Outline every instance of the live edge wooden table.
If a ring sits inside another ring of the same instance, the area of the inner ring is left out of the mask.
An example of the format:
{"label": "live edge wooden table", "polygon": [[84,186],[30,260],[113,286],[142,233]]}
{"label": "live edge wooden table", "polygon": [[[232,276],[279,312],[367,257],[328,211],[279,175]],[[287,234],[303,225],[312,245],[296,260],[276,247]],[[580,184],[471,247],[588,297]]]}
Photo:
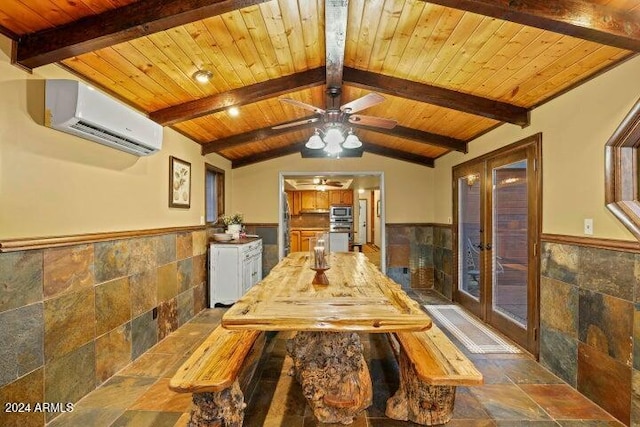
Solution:
{"label": "live edge wooden table", "polygon": [[357,415],[372,403],[372,385],[358,333],[383,333],[426,330],[431,327],[431,319],[420,307],[418,303],[407,296],[400,286],[382,273],[360,252],[332,253],[329,258],[330,268],[326,273],[329,285],[311,285],[315,272],[311,270],[307,252],[294,252],[281,261],[266,278],[252,288],[225,313],[222,319],[222,327],[233,330],[296,331],[296,335],[287,342],[287,350],[293,361],[297,379],[307,400],[320,422],[350,424]]}

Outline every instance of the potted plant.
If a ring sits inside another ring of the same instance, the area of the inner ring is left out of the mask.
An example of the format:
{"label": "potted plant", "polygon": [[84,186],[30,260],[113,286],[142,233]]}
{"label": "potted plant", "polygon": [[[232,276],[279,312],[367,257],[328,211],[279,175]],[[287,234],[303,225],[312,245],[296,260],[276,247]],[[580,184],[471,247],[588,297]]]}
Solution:
{"label": "potted plant", "polygon": [[227,225],[227,233],[232,234],[234,239],[237,239],[242,228],[243,218],[243,213],[235,213],[231,215],[225,215],[220,218],[226,227]]}

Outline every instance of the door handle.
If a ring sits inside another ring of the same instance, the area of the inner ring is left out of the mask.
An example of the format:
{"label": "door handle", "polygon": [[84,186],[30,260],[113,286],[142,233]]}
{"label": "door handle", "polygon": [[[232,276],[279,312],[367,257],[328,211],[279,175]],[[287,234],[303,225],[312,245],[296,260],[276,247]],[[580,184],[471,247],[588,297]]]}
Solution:
{"label": "door handle", "polygon": [[475,247],[481,251],[484,250],[484,246],[481,244],[477,244],[479,245],[474,245]]}
{"label": "door handle", "polygon": [[489,243],[487,244],[486,244],[485,248],[486,250],[490,250],[492,249],[492,245]]}

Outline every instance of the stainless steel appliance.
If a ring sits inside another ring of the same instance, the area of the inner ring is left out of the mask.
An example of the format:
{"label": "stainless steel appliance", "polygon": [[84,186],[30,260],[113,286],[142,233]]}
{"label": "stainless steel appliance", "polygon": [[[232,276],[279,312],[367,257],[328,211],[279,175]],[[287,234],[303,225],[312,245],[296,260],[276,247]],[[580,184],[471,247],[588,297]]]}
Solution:
{"label": "stainless steel appliance", "polygon": [[353,207],[344,205],[331,205],[329,210],[330,218],[330,222],[345,220],[349,220],[349,221],[353,222]]}
{"label": "stainless steel appliance", "polygon": [[290,250],[290,209],[288,201],[287,194],[283,192],[283,217],[282,221],[283,245],[283,256],[285,257],[289,254]]}
{"label": "stainless steel appliance", "polygon": [[336,205],[332,205],[330,208],[330,232],[343,232],[348,233],[348,237],[349,247],[353,242],[353,221],[352,206]]}
{"label": "stainless steel appliance", "polygon": [[353,225],[352,221],[340,221],[336,222],[331,222],[330,225],[330,232],[342,232],[340,231],[349,232],[353,232]]}

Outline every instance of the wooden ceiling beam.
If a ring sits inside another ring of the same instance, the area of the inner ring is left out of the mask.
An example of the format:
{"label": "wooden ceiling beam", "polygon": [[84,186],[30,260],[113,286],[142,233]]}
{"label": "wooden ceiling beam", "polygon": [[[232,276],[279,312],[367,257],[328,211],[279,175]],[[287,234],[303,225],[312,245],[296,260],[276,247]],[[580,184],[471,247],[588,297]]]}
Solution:
{"label": "wooden ceiling beam", "polygon": [[589,0],[555,0],[551,1],[529,0],[424,0],[432,3],[513,22],[542,29],[598,43],[638,52],[640,51],[640,10],[630,11],[621,10]]}
{"label": "wooden ceiling beam", "polygon": [[31,69],[144,36],[164,30],[262,3],[269,0],[139,0],[125,6],[87,17],[56,28],[40,31],[21,37],[16,48],[15,60],[20,66]]}
{"label": "wooden ceiling beam", "polygon": [[159,110],[150,113],[148,117],[162,125],[166,126],[225,110],[232,106],[241,106],[277,96],[286,93],[325,84],[325,67],[320,67],[309,70],[228,91]]}
{"label": "wooden ceiling beam", "polygon": [[373,144],[369,143],[363,145],[364,151],[379,155],[413,163],[414,163],[433,168],[435,164],[435,159],[400,150],[388,148]]}
{"label": "wooden ceiling beam", "polygon": [[433,146],[437,146],[464,153],[467,153],[467,142],[462,140],[442,135],[397,125],[391,129],[387,129],[369,126],[354,124],[352,123],[348,125],[351,126],[355,129],[360,129],[406,139]]}
{"label": "wooden ceiling beam", "polygon": [[325,55],[326,77],[327,92],[326,97],[326,105],[327,109],[339,109],[341,102],[341,88],[344,63],[348,14],[348,0],[325,0]]}
{"label": "wooden ceiling beam", "polygon": [[298,122],[309,121],[296,126],[278,129],[273,129],[273,127],[268,127],[257,129],[247,132],[216,140],[203,144],[202,151],[202,155],[218,152],[231,148],[260,141],[268,138],[305,129],[317,127],[322,116],[314,115],[280,124],[285,125]]}
{"label": "wooden ceiling beam", "polygon": [[525,108],[494,100],[439,87],[361,70],[345,67],[343,76],[345,83],[358,87],[431,104],[455,110],[521,126],[528,126],[530,122],[529,111]]}
{"label": "wooden ceiling beam", "polygon": [[293,144],[265,151],[248,156],[246,156],[236,160],[232,160],[232,168],[236,168],[280,157],[301,152],[304,143],[296,143]]}

